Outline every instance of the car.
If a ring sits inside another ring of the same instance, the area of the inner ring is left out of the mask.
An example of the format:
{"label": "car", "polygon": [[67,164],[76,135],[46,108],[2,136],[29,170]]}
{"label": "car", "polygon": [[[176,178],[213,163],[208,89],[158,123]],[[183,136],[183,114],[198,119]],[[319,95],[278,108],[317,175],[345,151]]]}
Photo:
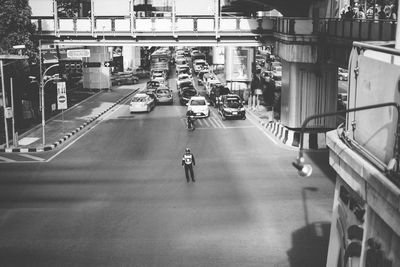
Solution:
{"label": "car", "polygon": [[176,75],[178,75],[183,73],[190,74],[188,75],[192,76],[192,73],[190,67],[186,65],[178,65],[176,68]]}
{"label": "car", "polygon": [[178,75],[178,77],[176,79],[177,88],[179,88],[179,85],[183,82],[188,82],[188,81],[192,82],[192,77],[188,74],[183,73],[183,74]]}
{"label": "car", "polygon": [[190,99],[191,97],[195,96],[199,95],[198,94],[197,90],[193,87],[183,87],[179,92],[179,96],[180,102],[182,105],[186,104]]}
{"label": "car", "polygon": [[194,83],[193,85],[193,80],[186,80],[181,82],[180,81],[178,88],[177,86],[178,93],[181,93],[183,89],[190,87],[191,88],[195,88]]}
{"label": "car", "polygon": [[203,59],[198,59],[193,62],[193,69],[196,74],[202,69],[203,69],[204,66],[208,66],[207,62]]}
{"label": "car", "polygon": [[162,103],[173,104],[173,97],[172,92],[168,87],[164,86],[160,86],[155,92],[155,98],[157,103],[160,104]]}
{"label": "car", "polygon": [[210,115],[209,103],[207,102],[205,97],[201,96],[195,96],[191,97],[186,105],[188,106],[187,111],[191,110],[192,111],[194,112],[195,116],[195,117],[199,118],[204,117],[209,117]]}
{"label": "car", "polygon": [[205,85],[206,94],[209,96],[211,92],[212,87],[215,85],[222,85],[222,83],[216,78],[214,79],[208,79],[208,80],[205,84]]}
{"label": "car", "polygon": [[266,62],[265,57],[263,55],[259,54],[257,54],[256,57],[256,64],[260,66],[260,67],[264,67]]}
{"label": "car", "polygon": [[137,112],[150,112],[155,106],[155,100],[150,95],[143,93],[139,93],[132,97],[129,108],[130,108],[130,113]]}
{"label": "car", "polygon": [[111,84],[114,85],[119,85],[117,86],[124,85],[135,84],[139,82],[139,78],[136,76],[131,73],[133,72],[118,72],[111,75]]}
{"label": "car", "polygon": [[133,75],[137,76],[139,79],[148,78],[150,76],[150,72],[149,71],[144,69],[141,67],[137,67],[132,70]]}
{"label": "car", "polygon": [[204,83],[203,76],[206,74],[211,72],[211,70],[207,67],[203,67],[198,73],[198,84]]}
{"label": "car", "polygon": [[221,115],[222,119],[222,120],[226,120],[228,118],[237,118],[246,119],[246,112],[241,99],[238,95],[234,94],[228,94],[221,97],[221,101],[219,107],[219,114]]}
{"label": "car", "polygon": [[341,81],[347,81],[348,79],[348,72],[347,70],[342,68],[338,68],[338,79]]}
{"label": "car", "polygon": [[155,92],[156,89],[162,85],[160,82],[161,81],[155,80],[151,80],[146,83],[146,92]]}
{"label": "car", "polygon": [[229,88],[225,85],[221,84],[213,84],[211,85],[210,96],[209,94],[210,101],[213,106],[218,107],[221,100],[221,96],[229,94],[230,92]]}

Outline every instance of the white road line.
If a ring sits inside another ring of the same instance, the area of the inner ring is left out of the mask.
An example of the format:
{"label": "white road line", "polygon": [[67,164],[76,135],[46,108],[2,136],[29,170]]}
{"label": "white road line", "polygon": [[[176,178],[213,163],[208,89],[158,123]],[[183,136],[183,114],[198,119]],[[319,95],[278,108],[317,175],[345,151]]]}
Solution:
{"label": "white road line", "polygon": [[208,121],[208,119],[203,119],[203,120],[207,127],[210,127],[210,125]]}
{"label": "white road line", "polygon": [[224,128],[227,129],[233,129],[248,128],[256,128],[256,126],[228,126]]}
{"label": "white road line", "polygon": [[220,126],[216,124],[215,119],[216,118],[210,118],[210,123],[211,123],[213,127],[218,128],[220,128]]}
{"label": "white road line", "polygon": [[21,156],[35,160],[40,161],[44,161],[44,159],[42,158],[27,154],[18,154]]}
{"label": "white road line", "polygon": [[8,158],[2,157],[0,155],[0,160],[2,160],[6,162],[15,162],[17,161]]}
{"label": "white road line", "polygon": [[216,123],[222,127],[220,128],[224,128],[225,130],[226,127],[220,119],[219,116],[218,118],[214,118]]}

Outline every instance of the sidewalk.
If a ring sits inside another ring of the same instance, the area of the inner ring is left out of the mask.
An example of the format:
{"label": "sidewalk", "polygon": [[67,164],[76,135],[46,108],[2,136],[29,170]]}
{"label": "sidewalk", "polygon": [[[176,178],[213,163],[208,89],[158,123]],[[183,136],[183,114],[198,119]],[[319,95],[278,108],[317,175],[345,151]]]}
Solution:
{"label": "sidewalk", "polygon": [[108,111],[132,95],[139,90],[138,85],[128,88],[123,86],[118,88],[114,88],[110,91],[101,91],[64,111],[62,116],[61,113],[51,118],[45,122],[45,144],[43,144],[43,129],[41,124],[38,125],[26,132],[19,137],[18,147],[11,145],[7,149],[5,144],[0,147],[0,152],[33,152],[48,151],[53,149],[60,145],[67,140],[92,123]]}

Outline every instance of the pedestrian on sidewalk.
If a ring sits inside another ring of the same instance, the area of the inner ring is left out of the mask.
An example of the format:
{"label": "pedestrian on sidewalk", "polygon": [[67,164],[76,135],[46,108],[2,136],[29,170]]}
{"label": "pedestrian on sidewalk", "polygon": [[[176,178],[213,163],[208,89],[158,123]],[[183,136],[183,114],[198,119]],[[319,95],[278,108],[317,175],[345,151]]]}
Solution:
{"label": "pedestrian on sidewalk", "polygon": [[193,167],[195,164],[195,160],[194,156],[191,152],[189,148],[186,148],[186,151],[182,158],[182,167],[183,165],[185,169],[185,173],[187,182],[189,182],[189,171],[193,183],[194,182],[195,182],[194,176]]}

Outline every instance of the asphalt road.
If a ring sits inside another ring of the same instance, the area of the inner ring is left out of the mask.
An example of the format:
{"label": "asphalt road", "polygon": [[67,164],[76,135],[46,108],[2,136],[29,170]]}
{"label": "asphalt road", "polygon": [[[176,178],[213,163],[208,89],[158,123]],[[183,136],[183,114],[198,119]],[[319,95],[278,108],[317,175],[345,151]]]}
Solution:
{"label": "asphalt road", "polygon": [[[0,164],[0,266],[282,266],[301,267],[325,266],[334,188],[334,175],[329,167],[327,152],[316,152],[306,155],[314,169],[313,176],[301,179],[291,165],[298,152],[274,143],[251,119],[222,121],[213,107],[211,117],[196,121],[197,130],[190,132],[184,129],[185,107],[180,105],[176,94],[173,106],[158,106],[148,114],[130,114],[128,104],[122,105],[95,127],[59,150],[54,158],[48,162],[25,164]],[[186,147],[190,147],[196,158],[195,183],[187,183],[181,163],[181,157]]]}

